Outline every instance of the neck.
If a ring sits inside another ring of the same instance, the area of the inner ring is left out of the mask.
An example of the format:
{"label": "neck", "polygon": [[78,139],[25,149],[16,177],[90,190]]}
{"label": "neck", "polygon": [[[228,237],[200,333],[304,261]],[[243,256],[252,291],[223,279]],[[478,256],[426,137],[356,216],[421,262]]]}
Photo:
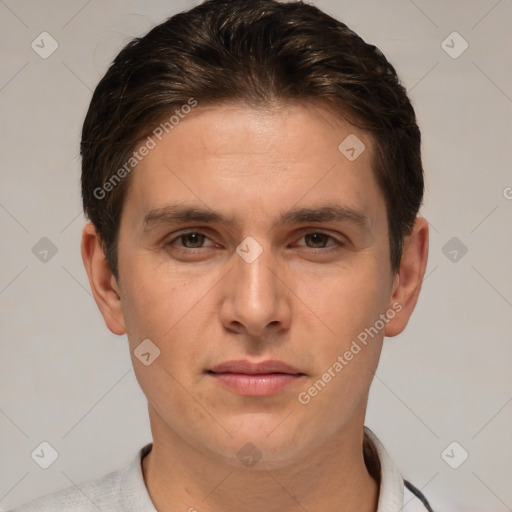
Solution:
{"label": "neck", "polygon": [[290,464],[272,470],[258,469],[258,464],[250,469],[236,466],[211,454],[198,450],[174,434],[152,423],[154,441],[152,450],[143,460],[142,466],[145,482],[154,505],[159,512],[169,512],[177,510],[204,512],[233,512],[243,510],[250,512],[284,512],[302,510],[317,512],[328,510],[370,512],[376,512],[380,486],[367,469],[363,452],[363,425],[361,421],[328,440],[307,456]]}

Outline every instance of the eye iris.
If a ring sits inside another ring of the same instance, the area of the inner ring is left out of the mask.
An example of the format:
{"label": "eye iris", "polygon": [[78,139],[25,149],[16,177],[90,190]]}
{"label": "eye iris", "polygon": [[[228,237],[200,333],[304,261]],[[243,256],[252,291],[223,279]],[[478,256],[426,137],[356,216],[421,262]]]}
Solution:
{"label": "eye iris", "polygon": [[[181,239],[185,246],[193,248],[200,247],[204,241],[204,235],[203,235],[199,233],[190,233],[182,235]],[[190,244],[186,243],[188,242],[192,242]]]}
{"label": "eye iris", "polygon": [[312,233],[305,235],[306,242],[308,239],[312,241],[313,245],[317,245],[318,244],[322,247],[324,247],[328,237],[324,234],[320,233]]}

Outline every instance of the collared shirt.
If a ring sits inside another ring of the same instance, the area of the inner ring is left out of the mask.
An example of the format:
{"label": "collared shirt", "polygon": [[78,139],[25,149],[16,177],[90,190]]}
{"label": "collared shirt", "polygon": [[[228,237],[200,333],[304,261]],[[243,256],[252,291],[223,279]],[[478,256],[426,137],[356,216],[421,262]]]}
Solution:
{"label": "collared shirt", "polygon": [[[151,500],[145,484],[142,469],[142,459],[152,450],[152,442],[139,450],[127,468],[112,472],[99,479],[88,482],[77,487],[69,487],[63,490],[34,500],[11,511],[12,512],[99,512],[158,512]],[[377,512],[430,512],[431,509],[423,495],[403,478],[381,443],[372,431],[365,426],[365,442],[368,446],[366,451],[372,451],[376,460],[372,463],[374,467],[370,472],[379,473],[380,487]]]}

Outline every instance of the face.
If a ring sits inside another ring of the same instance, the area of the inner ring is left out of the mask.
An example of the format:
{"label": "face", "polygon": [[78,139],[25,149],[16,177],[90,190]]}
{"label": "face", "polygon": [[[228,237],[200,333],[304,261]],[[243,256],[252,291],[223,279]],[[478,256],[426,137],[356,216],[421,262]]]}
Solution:
{"label": "face", "polygon": [[[385,201],[372,172],[372,140],[366,135],[319,106],[292,104],[278,111],[258,111],[236,104],[197,109],[165,136],[135,168],[125,201],[120,228],[118,250],[120,310],[104,317],[114,332],[127,332],[135,373],[148,400],[154,438],[182,439],[200,451],[239,465],[238,451],[250,441],[264,456],[263,462],[270,468],[300,460],[356,424],[362,425],[369,387],[376,368],[384,335],[406,314],[396,300],[397,278],[391,273]],[[366,146],[356,160],[349,148],[344,153],[337,148],[351,134]],[[142,352],[145,365],[135,354]]]}

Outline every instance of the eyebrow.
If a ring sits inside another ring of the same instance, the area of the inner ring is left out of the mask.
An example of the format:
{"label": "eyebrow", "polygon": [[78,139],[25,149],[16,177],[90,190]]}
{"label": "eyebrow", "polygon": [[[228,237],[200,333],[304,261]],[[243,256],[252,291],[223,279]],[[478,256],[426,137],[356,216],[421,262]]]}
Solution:
{"label": "eyebrow", "polygon": [[[147,231],[156,226],[184,222],[196,222],[229,226],[238,225],[234,216],[227,216],[206,207],[199,207],[194,205],[180,204],[171,204],[164,207],[151,210],[143,218],[143,231]],[[279,224],[286,225],[313,222],[347,222],[359,227],[369,230],[370,226],[369,218],[357,210],[336,204],[328,204],[317,207],[307,208],[293,208],[278,215],[274,220],[273,228]]]}

